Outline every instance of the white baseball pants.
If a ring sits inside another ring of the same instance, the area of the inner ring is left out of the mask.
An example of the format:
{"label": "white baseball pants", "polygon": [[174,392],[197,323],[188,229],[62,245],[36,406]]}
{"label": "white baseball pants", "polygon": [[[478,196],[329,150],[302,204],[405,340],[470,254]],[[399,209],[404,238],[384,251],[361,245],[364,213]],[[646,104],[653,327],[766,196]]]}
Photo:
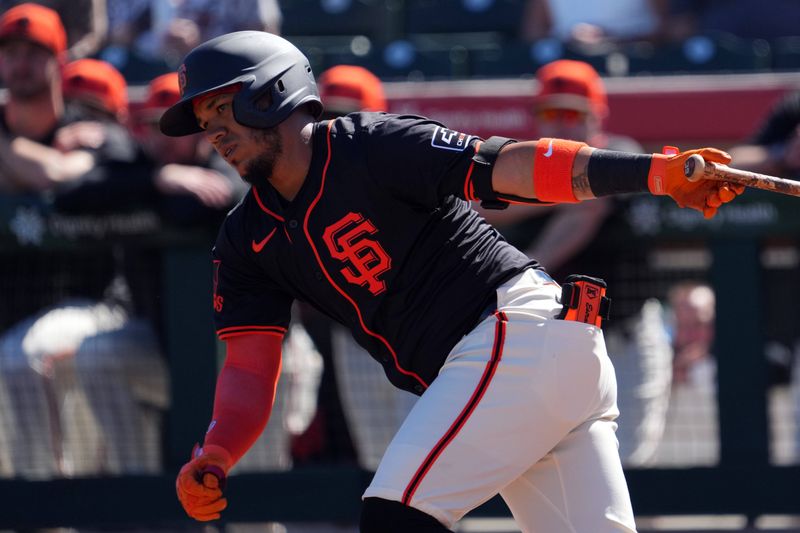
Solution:
{"label": "white baseball pants", "polygon": [[601,330],[586,324],[553,319],[561,307],[556,300],[561,288],[542,272],[527,270],[497,289],[498,312],[480,323],[454,347],[436,379],[416,404],[391,443],[364,497],[378,497],[402,502],[431,515],[450,528],[468,512],[500,492],[524,533],[574,533],[635,532],[635,523],[615,437],[617,411],[615,371],[607,355]]}

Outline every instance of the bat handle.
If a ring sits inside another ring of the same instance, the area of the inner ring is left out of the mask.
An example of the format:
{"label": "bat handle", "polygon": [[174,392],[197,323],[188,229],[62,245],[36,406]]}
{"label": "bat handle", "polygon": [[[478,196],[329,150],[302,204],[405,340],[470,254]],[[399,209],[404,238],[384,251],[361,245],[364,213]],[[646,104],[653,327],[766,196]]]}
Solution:
{"label": "bat handle", "polygon": [[201,479],[204,485],[209,488],[215,488],[224,489],[226,482],[226,475],[222,469],[214,465],[206,465],[201,471]]}
{"label": "bat handle", "polygon": [[700,155],[695,154],[686,159],[684,166],[684,174],[687,179],[692,182],[695,182],[703,178],[706,168],[706,162]]}

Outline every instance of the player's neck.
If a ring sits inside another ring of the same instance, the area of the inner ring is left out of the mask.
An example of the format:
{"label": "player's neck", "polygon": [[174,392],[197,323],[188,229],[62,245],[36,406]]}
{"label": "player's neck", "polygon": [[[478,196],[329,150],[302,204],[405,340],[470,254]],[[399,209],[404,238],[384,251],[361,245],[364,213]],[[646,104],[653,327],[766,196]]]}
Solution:
{"label": "player's neck", "polygon": [[296,197],[306,179],[310,167],[312,155],[313,121],[310,116],[294,114],[286,121],[281,124],[283,139],[292,139],[292,142],[283,142],[283,153],[277,164],[270,182],[273,186],[284,199],[291,201]]}

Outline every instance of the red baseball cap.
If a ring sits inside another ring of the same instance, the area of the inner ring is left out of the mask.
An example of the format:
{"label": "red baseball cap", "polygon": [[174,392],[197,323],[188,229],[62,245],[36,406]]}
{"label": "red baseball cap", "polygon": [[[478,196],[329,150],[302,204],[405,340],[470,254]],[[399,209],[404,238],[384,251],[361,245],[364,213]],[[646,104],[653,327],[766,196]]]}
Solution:
{"label": "red baseball cap", "polygon": [[603,82],[596,70],[589,64],[581,61],[567,60],[558,60],[542,66],[537,72],[536,76],[539,83],[539,91],[535,98],[535,105],[536,109],[547,108],[572,109],[585,112],[591,112],[603,117],[608,114],[608,107],[607,96]]}
{"label": "red baseball cap", "polygon": [[363,67],[348,65],[339,65],[330,68],[321,74],[317,83],[320,97],[326,110],[331,112],[344,113],[359,111],[386,111],[388,107],[381,81],[372,73]]}
{"label": "red baseball cap", "polygon": [[57,12],[41,5],[30,3],[24,3],[7,10],[0,18],[0,44],[12,40],[27,40],[45,47],[56,55],[60,55],[66,50],[67,40],[65,29]]}
{"label": "red baseball cap", "polygon": [[88,102],[105,111],[114,115],[126,114],[128,109],[127,84],[122,74],[114,67],[105,61],[87,58],[74,61],[67,64],[63,71],[63,89],[65,98]]}

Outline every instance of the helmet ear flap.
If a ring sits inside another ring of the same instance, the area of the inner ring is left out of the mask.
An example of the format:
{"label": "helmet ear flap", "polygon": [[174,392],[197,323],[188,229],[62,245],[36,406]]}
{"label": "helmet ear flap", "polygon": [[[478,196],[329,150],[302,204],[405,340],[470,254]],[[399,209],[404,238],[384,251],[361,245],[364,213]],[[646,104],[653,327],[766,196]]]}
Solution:
{"label": "helmet ear flap", "polygon": [[[312,104],[309,108],[315,119],[320,117],[322,107],[317,88],[307,60],[303,55],[304,62],[286,61],[293,58],[286,57],[272,60],[277,64],[279,60],[283,68],[271,68],[272,77],[262,78],[258,76],[237,95],[239,105],[234,107],[234,118],[241,124],[255,128],[270,128],[276,126],[290,115],[295,110],[307,104]],[[268,94],[271,99],[270,105],[266,109],[256,102]]]}

